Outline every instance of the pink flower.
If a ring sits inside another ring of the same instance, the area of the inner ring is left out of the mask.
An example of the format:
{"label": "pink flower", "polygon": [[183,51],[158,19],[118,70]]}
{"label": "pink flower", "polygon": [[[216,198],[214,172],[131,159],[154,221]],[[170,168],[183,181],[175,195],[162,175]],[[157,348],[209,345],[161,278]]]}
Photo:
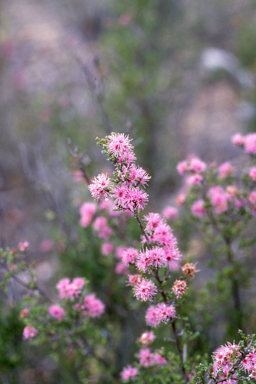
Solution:
{"label": "pink flower", "polygon": [[230,185],[226,187],[226,196],[228,201],[234,201],[234,199],[235,199],[238,194],[239,196],[239,191],[237,187],[234,185]]}
{"label": "pink flower", "polygon": [[96,218],[93,224],[93,229],[97,231],[101,231],[102,230],[107,226],[107,218],[103,216],[100,216]]}
{"label": "pink flower", "polygon": [[178,195],[177,196],[175,201],[178,206],[181,206],[185,204],[186,200],[186,195],[183,193],[182,193]]}
{"label": "pink flower", "polygon": [[70,283],[70,279],[66,278],[62,279],[61,279],[56,286],[56,287],[59,291],[60,298],[69,298],[68,291]]}
{"label": "pink flower", "polygon": [[28,317],[29,311],[30,310],[26,308],[22,310],[21,310],[20,314],[20,318],[24,318]]}
{"label": "pink flower", "polygon": [[26,339],[30,339],[34,338],[37,335],[38,331],[37,329],[36,329],[32,326],[26,326],[23,331],[23,338]]}
{"label": "pink flower", "polygon": [[222,347],[217,349],[214,353],[213,362],[213,370],[215,377],[216,377],[219,372],[223,372],[225,378],[226,377],[227,377],[229,372],[233,367],[233,360],[239,357],[240,355],[240,346],[236,344],[232,344],[228,342],[227,345],[223,346]]}
{"label": "pink flower", "polygon": [[134,291],[135,297],[139,300],[143,301],[147,301],[151,299],[155,296],[157,292],[157,288],[155,284],[152,281],[145,278],[142,278],[141,282],[137,284],[134,288]]}
{"label": "pink flower", "polygon": [[128,270],[126,265],[121,261],[122,262],[118,262],[116,265],[115,272],[118,274],[122,274],[127,275],[129,272],[129,270]]}
{"label": "pink flower", "polygon": [[99,175],[93,179],[93,181],[88,187],[93,197],[97,200],[102,197],[103,197],[107,198],[108,196],[109,191],[111,187],[111,183],[110,180],[106,174],[101,174]]}
{"label": "pink flower", "polygon": [[256,204],[256,191],[252,191],[249,195],[248,199],[251,204],[255,206]]}
{"label": "pink flower", "polygon": [[111,154],[116,157],[120,156],[124,156],[129,154],[133,152],[133,147],[130,143],[130,141],[129,136],[125,136],[124,134],[113,134],[109,136],[108,137],[108,141],[107,146],[110,153]]}
{"label": "pink flower", "polygon": [[148,367],[149,366],[154,365],[155,362],[153,353],[151,351],[149,348],[145,348],[140,350],[138,355],[139,359],[139,364],[144,367]]}
{"label": "pink flower", "polygon": [[91,216],[95,215],[96,211],[97,211],[97,207],[95,203],[87,202],[86,202],[80,207],[79,211],[81,216],[87,216],[87,215]]}
{"label": "pink flower", "polygon": [[49,239],[45,239],[40,243],[39,248],[41,252],[46,253],[51,251],[53,247],[53,241]]}
{"label": "pink flower", "polygon": [[19,249],[21,252],[25,252],[29,246],[29,242],[27,241],[23,242],[20,242],[18,245]]}
{"label": "pink flower", "polygon": [[87,307],[89,316],[94,317],[99,317],[103,313],[105,309],[105,305],[100,300],[96,298],[94,293],[93,293],[85,296],[84,301],[84,305]]}
{"label": "pink flower", "polygon": [[189,169],[188,162],[186,161],[181,161],[183,162],[179,162],[177,166],[177,170],[180,175],[182,175]]}
{"label": "pink flower", "polygon": [[250,178],[254,181],[256,181],[256,166],[252,167],[251,167],[248,174]]}
{"label": "pink flower", "polygon": [[126,176],[123,176],[124,180],[125,181],[133,186],[137,186],[140,185],[144,186],[148,185],[148,182],[150,179],[151,178],[144,169],[138,166],[132,165],[127,169],[126,173],[123,169],[123,174]]}
{"label": "pink flower", "polygon": [[127,248],[123,246],[119,246],[116,248],[115,255],[117,259],[122,259],[123,254],[126,250]]}
{"label": "pink flower", "polygon": [[177,278],[173,285],[172,290],[174,293],[177,299],[182,296],[182,295],[186,293],[187,289],[187,284],[185,280],[179,280]]}
{"label": "pink flower", "polygon": [[248,370],[246,371],[251,372],[253,371],[256,372],[256,353],[254,347],[252,351],[253,352],[248,353],[244,359],[243,359],[241,363],[244,370]]}
{"label": "pink flower", "polygon": [[81,293],[81,291],[84,285],[84,278],[79,277],[75,277],[77,278],[74,278],[72,284],[73,288],[74,292],[73,290],[73,295],[74,297],[78,297]]}
{"label": "pink flower", "polygon": [[186,277],[187,276],[189,278],[194,278],[195,273],[200,271],[196,270],[196,264],[191,263],[187,263],[182,267],[182,271]]}
{"label": "pink flower", "polygon": [[218,174],[220,178],[224,179],[228,177],[233,175],[234,171],[234,169],[230,163],[228,162],[226,162],[222,164],[218,169]]}
{"label": "pink flower", "polygon": [[146,216],[144,216],[144,220],[146,223],[146,228],[145,228],[147,232],[153,233],[156,229],[162,222],[161,217],[158,213],[150,213]]}
{"label": "pink flower", "polygon": [[190,161],[189,168],[190,170],[195,172],[198,173],[203,173],[206,169],[206,165],[203,161],[198,158],[194,158]]}
{"label": "pink flower", "polygon": [[154,333],[152,332],[154,331],[148,331],[144,332],[140,337],[139,339],[140,343],[144,346],[142,347],[146,347],[154,341],[155,337]]}
{"label": "pink flower", "polygon": [[210,197],[211,203],[215,208],[215,212],[218,214],[220,214],[224,212],[228,209],[227,198],[226,194],[223,188],[219,186],[214,186],[210,188],[208,193]]}
{"label": "pink flower", "polygon": [[99,234],[98,233],[99,238],[104,239],[109,239],[109,238],[112,233],[112,229],[108,226],[103,227],[100,231]]}
{"label": "pink flower", "polygon": [[129,264],[129,263],[133,264],[138,257],[139,256],[138,252],[135,248],[131,247],[125,250],[122,255],[122,261],[127,267]]}
{"label": "pink flower", "polygon": [[135,377],[138,373],[138,368],[134,367],[133,367],[129,365],[130,366],[128,366],[124,368],[123,369],[121,373],[121,379],[124,381],[128,380],[132,377]]}
{"label": "pink flower", "polygon": [[235,146],[239,146],[244,145],[244,138],[241,134],[237,133],[239,134],[235,134],[232,138],[232,142]]}
{"label": "pink flower", "polygon": [[171,219],[176,220],[178,217],[178,212],[177,208],[170,206],[166,207],[163,211],[163,217],[166,219]]}
{"label": "pink flower", "polygon": [[204,200],[200,199],[193,203],[193,205],[191,207],[192,214],[197,217],[204,217],[206,214],[206,209],[204,207],[205,203]]}
{"label": "pink flower", "polygon": [[199,174],[193,174],[189,176],[186,179],[187,184],[191,186],[192,185],[199,185],[201,184],[203,180],[203,176]]}
{"label": "pink flower", "polygon": [[99,204],[100,211],[101,210],[106,210],[110,208],[111,208],[111,207],[113,204],[112,200],[101,200]]}
{"label": "pink flower", "polygon": [[114,248],[113,244],[110,242],[105,242],[107,243],[103,243],[101,247],[101,250],[102,254],[106,256],[111,254],[113,252]]}
{"label": "pink flower", "polygon": [[148,194],[142,190],[137,187],[135,188],[130,190],[125,203],[124,207],[128,208],[132,210],[137,209],[138,211],[143,210],[148,201]]}
{"label": "pink flower", "polygon": [[83,288],[84,284],[84,279],[82,278],[75,278],[71,284],[70,279],[66,278],[63,279],[61,279],[56,286],[59,291],[60,298],[64,298],[68,299],[78,297],[81,293],[81,289]]}
{"label": "pink flower", "polygon": [[256,133],[251,133],[253,134],[249,134],[244,137],[244,148],[246,153],[252,154],[256,154]]}
{"label": "pink flower", "polygon": [[163,365],[167,363],[167,360],[162,356],[158,353],[156,353],[158,352],[154,353],[154,358],[155,364]]}
{"label": "pink flower", "polygon": [[133,287],[140,283],[142,280],[142,276],[138,274],[134,275],[128,275],[128,281],[127,285],[131,285]]}
{"label": "pink flower", "polygon": [[63,308],[56,304],[57,305],[51,305],[48,309],[48,313],[53,317],[59,320],[60,321],[62,320],[65,314],[65,310]]}
{"label": "pink flower", "polygon": [[165,304],[166,303],[162,303],[149,307],[146,313],[146,324],[152,327],[155,327],[161,323],[162,322],[168,322],[170,318],[174,318],[176,314],[176,312],[174,306]]}
{"label": "pink flower", "polygon": [[[154,264],[154,256],[151,250],[146,249],[145,251],[141,251],[139,255],[139,257],[136,263],[137,268],[145,273],[148,268]],[[162,254],[161,259],[163,258],[163,250],[161,249]]]}
{"label": "pink flower", "polygon": [[97,210],[96,204],[94,203],[86,202],[81,206],[79,211],[81,216],[80,223],[81,226],[86,227],[90,224]]}

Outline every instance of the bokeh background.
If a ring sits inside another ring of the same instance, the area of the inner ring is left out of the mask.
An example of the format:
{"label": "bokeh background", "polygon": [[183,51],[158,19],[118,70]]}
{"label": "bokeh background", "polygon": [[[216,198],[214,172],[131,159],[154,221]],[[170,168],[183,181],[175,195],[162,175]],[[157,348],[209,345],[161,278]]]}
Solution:
{"label": "bokeh background", "polygon": [[[34,261],[40,286],[51,294],[57,278],[68,270],[82,274],[84,270],[96,290],[95,267],[86,268],[87,247],[79,245],[79,205],[90,198],[86,186],[73,164],[69,139],[78,149],[89,175],[93,176],[106,167],[105,160],[95,144],[95,136],[101,137],[112,132],[125,132],[133,137],[139,164],[146,168],[152,177],[149,188],[151,210],[161,210],[165,205],[173,202],[181,183],[176,171],[176,163],[194,152],[206,162],[231,160],[240,161],[237,150],[229,142],[233,134],[256,130],[256,48],[256,3],[252,0],[218,0],[209,2],[204,0],[131,0],[127,1],[111,0],[0,0],[0,247],[15,247],[18,242],[26,240],[30,242],[29,260]],[[13,348],[22,326],[14,322],[15,315],[9,311],[19,300],[23,292],[15,285],[9,295],[4,295],[2,301],[1,346],[10,343],[10,354],[1,360],[2,367],[8,367],[3,383],[33,383],[50,383],[57,378],[70,383],[72,378],[63,378],[53,362],[43,354],[37,358]],[[66,251],[64,262],[58,255],[65,250],[67,239],[76,247],[78,255]],[[191,244],[202,254],[201,244],[197,239]],[[7,327],[15,340],[4,340]],[[120,366],[132,355],[132,351],[123,357]],[[129,333],[127,323],[123,328]]]}

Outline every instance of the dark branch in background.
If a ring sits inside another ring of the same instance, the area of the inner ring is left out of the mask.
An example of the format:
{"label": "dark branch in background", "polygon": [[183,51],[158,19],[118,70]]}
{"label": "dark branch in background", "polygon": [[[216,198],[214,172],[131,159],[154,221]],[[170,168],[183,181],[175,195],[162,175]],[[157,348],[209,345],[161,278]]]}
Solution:
{"label": "dark branch in background", "polygon": [[54,196],[51,190],[48,186],[50,184],[45,181],[45,165],[39,148],[34,148],[33,153],[33,165],[30,164],[29,157],[28,149],[24,143],[20,143],[19,146],[20,153],[22,165],[25,176],[28,181],[35,189],[41,193],[49,209],[55,213],[55,217],[64,233],[68,235],[70,234],[70,229],[67,225],[63,218],[63,205],[65,204],[60,204],[58,198]]}
{"label": "dark branch in background", "polygon": [[83,176],[88,186],[91,182],[86,170],[86,165],[88,165],[91,160],[90,160],[89,156],[85,156],[82,154],[78,153],[78,149],[72,142],[70,138],[68,138],[68,141],[69,151],[72,157],[71,161],[75,167],[79,169],[83,174]]}
{"label": "dark branch in background", "polygon": [[[82,71],[84,75],[89,89],[92,95],[92,98],[96,101],[100,114],[102,126],[107,134],[110,134],[113,130],[110,123],[108,115],[105,109],[103,104],[104,102],[104,86],[103,77],[99,75],[99,79],[100,83],[99,86],[96,86],[96,79],[89,68],[77,55],[73,54],[72,56],[79,66]],[[94,60],[94,65],[96,69],[99,65],[98,60],[96,57]]]}
{"label": "dark branch in background", "polygon": [[[35,287],[30,286],[30,285],[21,279],[20,278],[20,277],[14,274],[11,274],[10,277],[20,285],[30,291],[34,292],[34,293],[38,292],[46,301],[53,302],[49,296],[40,288],[39,288],[37,284]],[[4,269],[9,273],[11,273],[10,269],[8,267],[5,262],[1,262],[0,260],[0,264],[2,264],[3,268]]]}

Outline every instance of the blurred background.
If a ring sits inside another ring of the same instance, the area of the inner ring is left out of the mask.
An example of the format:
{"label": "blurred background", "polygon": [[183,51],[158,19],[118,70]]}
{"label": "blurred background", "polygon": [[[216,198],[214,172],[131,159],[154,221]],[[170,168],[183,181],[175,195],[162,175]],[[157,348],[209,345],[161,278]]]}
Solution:
{"label": "blurred background", "polygon": [[[79,206],[90,198],[86,186],[73,166],[68,139],[80,150],[82,160],[91,178],[105,167],[105,160],[95,142],[95,136],[101,137],[112,132],[124,132],[133,137],[139,164],[147,169],[152,177],[149,188],[151,210],[161,210],[167,203],[171,203],[180,187],[180,180],[176,171],[176,163],[192,152],[208,162],[234,159],[240,153],[230,145],[230,137],[237,132],[256,131],[256,3],[252,0],[218,0],[210,2],[203,0],[131,0],[125,2],[117,0],[0,0],[0,239],[0,247],[15,247],[19,241],[30,241],[28,259],[34,261],[40,285],[48,291],[73,263],[72,254],[67,252],[65,263],[58,255],[65,250],[67,241],[77,244],[79,236]],[[10,353],[0,363],[10,371],[17,370],[12,379],[7,372],[3,382],[33,383],[35,378],[41,383],[50,383],[60,377],[54,364],[43,357],[30,370],[24,361],[26,352],[14,353],[10,339]],[[23,292],[14,287],[11,294],[2,302],[2,333],[6,332],[6,316],[16,317],[10,310]],[[76,275],[81,274],[86,267],[80,260],[76,265]],[[80,258],[84,257],[85,249],[80,246]],[[18,333],[20,324],[12,325]],[[93,274],[85,277],[94,281]],[[2,335],[0,341],[6,345]]]}

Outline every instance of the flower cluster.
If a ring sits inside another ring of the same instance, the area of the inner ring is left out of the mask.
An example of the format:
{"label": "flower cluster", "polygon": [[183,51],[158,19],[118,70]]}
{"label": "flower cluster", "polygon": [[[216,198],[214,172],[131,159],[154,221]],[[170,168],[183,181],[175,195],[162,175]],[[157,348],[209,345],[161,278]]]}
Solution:
{"label": "flower cluster", "polygon": [[[105,310],[105,305],[93,293],[85,295],[85,279],[77,277],[72,280],[65,278],[59,281],[56,286],[58,290],[61,301],[61,305],[57,304],[53,304],[48,307],[47,311],[50,316],[48,316],[48,321],[52,318],[58,320],[58,322],[62,322],[67,315],[70,317],[75,317],[77,322],[79,318],[83,322],[85,317],[92,318],[101,316]],[[26,339],[31,339],[38,335],[39,330],[30,324],[34,320],[29,319],[31,312],[27,307],[20,312],[20,317],[27,320],[26,321],[29,325],[26,326],[23,331],[23,337]],[[47,318],[46,313],[45,316]]]}
{"label": "flower cluster", "polygon": [[164,303],[159,303],[159,304],[151,306],[147,309],[146,316],[146,324],[152,327],[156,327],[158,325],[162,322],[167,323],[169,320],[174,318],[176,314],[176,311],[173,305],[168,305]]}
{"label": "flower cluster", "polygon": [[251,378],[256,378],[256,352],[254,348],[250,348],[245,350],[238,344],[232,344],[228,342],[225,346],[220,347],[217,351],[214,352],[213,361],[213,373],[215,378],[220,376],[220,378],[229,382],[227,379],[231,378],[230,383],[232,379],[236,378],[236,371],[239,367],[244,373],[248,373]]}
{"label": "flower cluster", "polygon": [[[171,278],[171,272],[179,270],[182,257],[177,245],[177,240],[166,220],[177,218],[177,209],[173,207],[167,207],[163,212],[163,216],[157,213],[150,212],[141,220],[138,212],[143,209],[148,201],[148,197],[144,189],[150,178],[144,170],[134,164],[135,157],[129,137],[122,134],[112,134],[102,140],[98,140],[98,144],[102,147],[115,168],[112,178],[102,174],[95,178],[89,188],[93,197],[97,200],[102,197],[113,201],[117,211],[122,212],[128,210],[132,212],[138,223],[142,232],[141,240],[142,246],[140,250],[134,247],[117,247],[115,254],[120,260],[128,275],[128,285],[132,286],[135,297],[139,300],[154,303],[146,311],[146,324],[151,327],[156,327],[161,323],[171,322],[173,327],[177,318],[175,306],[175,301],[187,291],[187,279],[192,278],[197,271],[194,264],[188,263],[183,272],[184,276],[174,282]],[[143,347],[138,354],[140,366],[146,368],[150,366],[166,364],[166,359],[158,352],[152,353],[148,346],[154,339],[154,334],[150,332],[144,332],[140,339]],[[194,158],[180,166],[180,172],[182,173],[188,170],[196,177],[190,184],[199,184],[206,169],[206,165],[200,159]],[[85,220],[80,220],[92,224],[93,228],[100,233],[107,224],[106,218],[102,217],[95,218],[95,210],[93,215],[89,213]],[[129,366],[121,371],[121,376],[124,381],[137,376],[138,372],[137,368]],[[102,250],[104,254],[108,254],[113,247],[107,242]],[[131,268],[135,273],[129,275],[127,268]],[[163,288],[166,284],[168,292]],[[82,217],[82,209],[80,211]]]}
{"label": "flower cluster", "polygon": [[[177,197],[176,202],[179,206],[185,204],[186,200],[189,201],[191,211],[193,216],[201,219],[206,218],[211,214],[219,216],[224,214],[227,218],[235,215],[236,222],[245,215],[255,215],[256,211],[256,202],[254,198],[256,191],[252,190],[255,186],[256,178],[256,167],[255,163],[256,147],[256,134],[250,134],[243,136],[237,133],[232,139],[233,143],[244,148],[246,154],[250,154],[250,160],[251,164],[239,178],[235,174],[236,169],[228,162],[225,162],[218,167],[214,162],[208,167],[199,159],[195,159],[199,166],[194,166],[192,161],[184,161],[178,164],[177,169],[181,175],[187,175],[184,179],[184,185],[182,193]],[[193,178],[194,182],[190,182]]]}
{"label": "flower cluster", "polygon": [[48,309],[48,313],[53,317],[60,321],[62,320],[65,314],[65,310],[57,304],[55,305],[51,305]]}
{"label": "flower cluster", "polygon": [[136,158],[133,151],[133,147],[129,138],[123,134],[112,134],[104,139],[98,140],[98,144],[103,147],[103,152],[107,154],[110,160],[115,167],[115,171],[111,179],[105,174],[98,175],[89,186],[92,196],[97,200],[102,197],[105,198],[113,198],[116,207],[120,210],[125,210],[127,209],[135,213],[144,208],[148,201],[148,196],[143,189],[150,179],[146,171],[134,164]]}
{"label": "flower cluster", "polygon": [[82,278],[74,278],[72,282],[70,282],[70,279],[66,278],[60,280],[56,286],[59,292],[60,299],[61,298],[67,298],[65,299],[75,298],[79,296],[84,285],[84,279]]}
{"label": "flower cluster", "polygon": [[84,301],[84,306],[87,308],[88,312],[86,311],[83,312],[84,315],[87,314],[91,317],[99,317],[103,313],[105,309],[105,305],[100,301],[102,300],[97,299],[94,293],[93,293],[85,296]]}
{"label": "flower cluster", "polygon": [[243,147],[246,154],[247,153],[253,155],[255,155],[256,153],[256,135],[255,133],[251,133],[244,136],[240,135],[242,134],[237,134],[233,136],[232,141],[234,145]]}
{"label": "flower cluster", "polygon": [[158,352],[153,353],[149,348],[144,348],[140,350],[138,355],[139,359],[139,364],[143,367],[148,367],[154,365],[162,364],[166,364],[167,363],[166,359],[161,356]]}
{"label": "flower cluster", "polygon": [[23,331],[23,335],[24,339],[31,339],[35,337],[37,335],[38,331],[37,329],[36,329],[32,326],[26,326]]}

